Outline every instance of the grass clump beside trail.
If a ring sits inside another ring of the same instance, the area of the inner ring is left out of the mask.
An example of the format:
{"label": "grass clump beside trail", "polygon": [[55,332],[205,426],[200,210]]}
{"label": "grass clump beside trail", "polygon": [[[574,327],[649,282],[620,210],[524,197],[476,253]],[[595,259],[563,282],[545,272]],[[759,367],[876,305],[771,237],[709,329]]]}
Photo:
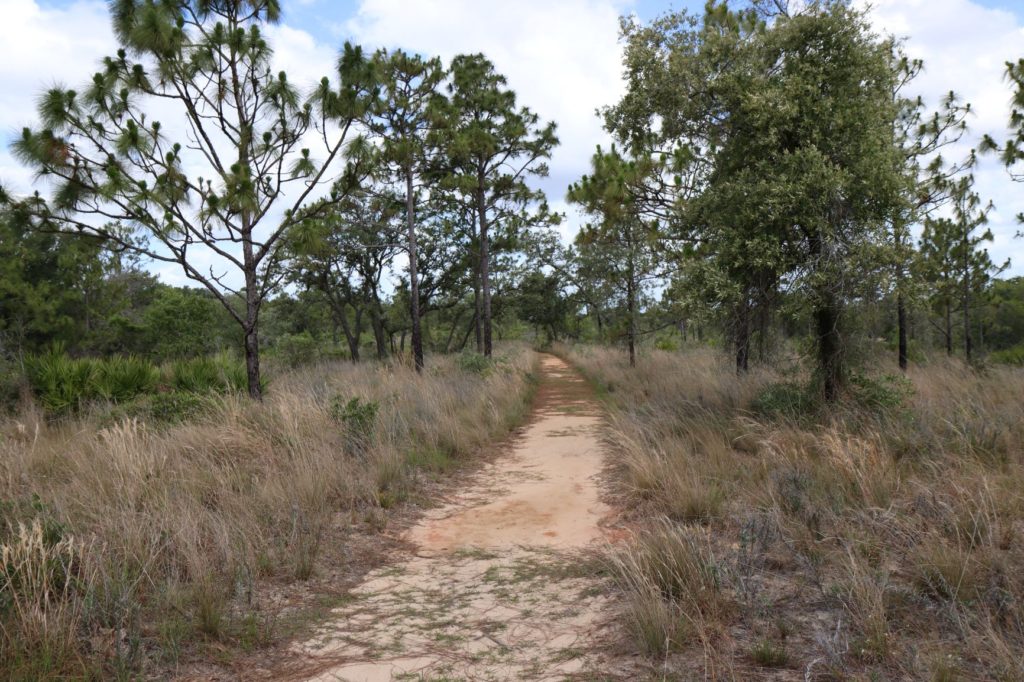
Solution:
{"label": "grass clump beside trail", "polygon": [[[329,561],[345,563],[347,539],[357,526],[364,533],[387,522],[387,511],[417,493],[422,482],[450,470],[453,463],[502,435],[522,417],[531,389],[535,355],[515,346],[486,374],[464,369],[457,358],[434,358],[422,375],[400,364],[327,363],[278,375],[262,404],[235,393],[199,395],[184,392],[150,396],[147,409],[118,419],[89,410],[55,421],[27,408],[0,426],[0,677],[22,680],[160,677],[201,655],[221,657],[273,641],[281,628],[267,591],[315,576]],[[191,378],[211,373],[196,364]]]}
{"label": "grass clump beside trail", "polygon": [[623,352],[583,347],[562,351],[603,390],[610,412],[607,437],[619,459],[617,480],[641,532],[615,552],[613,560],[635,646],[652,657],[651,664],[682,679],[706,675],[713,679],[758,679],[788,669],[800,679],[1024,679],[1024,409],[1024,369],[1004,366],[978,371],[951,361],[911,369],[906,379],[873,374],[854,377],[846,403],[826,411],[803,388],[809,378],[762,368],[738,379],[725,359],[711,351],[645,352],[633,370]]}

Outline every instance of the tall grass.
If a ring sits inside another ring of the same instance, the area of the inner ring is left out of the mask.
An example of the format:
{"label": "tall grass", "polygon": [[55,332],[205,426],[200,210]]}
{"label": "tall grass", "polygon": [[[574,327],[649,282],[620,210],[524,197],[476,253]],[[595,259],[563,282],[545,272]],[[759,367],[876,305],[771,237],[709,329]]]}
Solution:
{"label": "tall grass", "polygon": [[[269,585],[307,579],[322,569],[324,544],[345,545],[348,526],[365,518],[380,521],[388,509],[417,494],[428,475],[420,462],[459,459],[507,431],[523,412],[534,358],[528,351],[516,349],[486,376],[460,369],[454,359],[436,357],[423,375],[402,366],[324,364],[280,376],[262,404],[232,393],[204,399],[202,411],[185,422],[154,428],[143,419],[128,418],[101,426],[85,417],[55,422],[29,411],[3,424],[0,437],[0,552],[24,558],[8,563],[0,574],[0,669],[15,678],[35,679],[45,667],[47,675],[69,677],[158,676],[195,651],[196,642],[213,642],[219,652],[266,638],[261,596]],[[375,406],[373,419],[354,426],[332,416],[332,405],[356,399]],[[51,529],[49,540],[40,545],[37,528]]]}
{"label": "tall grass", "polygon": [[[997,366],[981,371],[943,360],[910,371],[908,381],[858,377],[850,401],[829,410],[804,399],[799,390],[810,378],[791,368],[760,369],[738,378],[725,359],[709,351],[647,352],[632,371],[622,352],[593,348],[562,349],[605,394],[611,413],[605,437],[619,455],[617,480],[639,526],[649,530],[616,561],[638,649],[667,657],[662,663],[684,677],[718,671],[740,679],[772,675],[763,668],[784,664],[809,678],[1024,679],[1024,434],[1024,369]],[[681,636],[680,623],[694,621],[676,597],[637,587],[651,583],[648,559],[640,559],[654,547],[666,562],[679,551],[664,540],[672,533],[708,538],[707,556],[713,556],[723,601],[735,605],[702,622],[704,637]]]}

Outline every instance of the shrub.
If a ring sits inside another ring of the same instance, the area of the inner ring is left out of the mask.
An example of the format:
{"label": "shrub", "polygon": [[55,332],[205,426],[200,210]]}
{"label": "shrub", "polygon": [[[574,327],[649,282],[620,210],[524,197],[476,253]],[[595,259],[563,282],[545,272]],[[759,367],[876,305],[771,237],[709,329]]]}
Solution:
{"label": "shrub", "polygon": [[676,339],[665,337],[667,338],[658,339],[655,343],[655,347],[656,349],[668,352],[674,352],[680,349],[679,343]]}
{"label": "shrub", "polygon": [[913,394],[913,386],[906,377],[890,374],[873,377],[862,374],[856,373],[851,376],[850,382],[853,396],[857,403],[870,410],[879,411],[893,410],[904,406],[907,400]]}
{"label": "shrub", "polygon": [[168,423],[180,423],[197,416],[208,402],[198,395],[186,393],[171,392],[156,394],[150,397],[147,402],[147,413],[154,421]]}
{"label": "shrub", "polygon": [[[49,413],[62,414],[76,410],[92,401],[103,400],[123,404],[154,394],[162,380],[181,393],[242,392],[248,384],[244,364],[226,354],[175,361],[164,367],[163,372],[149,361],[132,356],[101,359],[71,358],[58,347],[48,353],[26,358],[25,371],[29,384],[40,403]],[[151,410],[159,418],[163,415],[175,420],[175,413],[194,414],[186,399],[178,396],[139,402],[142,413]],[[132,415],[134,407],[125,411]]]}
{"label": "shrub", "polygon": [[784,667],[789,661],[789,656],[784,644],[767,638],[762,638],[756,642],[752,650],[751,655],[754,661],[760,666],[773,668],[778,667]]}
{"label": "shrub", "polygon": [[987,357],[991,362],[1019,366],[1024,366],[1024,344],[1019,344],[1010,348],[993,352]]}
{"label": "shrub", "polygon": [[780,382],[766,385],[751,403],[751,409],[759,414],[770,417],[780,417],[794,419],[809,415],[815,409],[815,402],[806,386],[793,382]]}
{"label": "shrub", "polygon": [[47,411],[58,414],[69,412],[96,398],[96,377],[98,370],[97,362],[90,359],[77,359],[67,356],[61,348],[57,347],[45,354],[28,357],[25,362],[26,375],[34,394]]}
{"label": "shrub", "polygon": [[487,374],[491,369],[493,364],[492,360],[481,354],[473,352],[464,352],[458,356],[458,364],[460,369],[465,372],[482,375]]}
{"label": "shrub", "polygon": [[102,425],[117,424],[127,418],[139,419],[149,424],[169,425],[182,423],[198,416],[204,408],[209,406],[209,401],[199,394],[174,391],[145,396],[141,396],[132,401],[116,407],[103,417]]}
{"label": "shrub", "polygon": [[345,427],[346,446],[355,453],[360,454],[365,451],[374,432],[380,405],[374,401],[363,401],[358,397],[352,398],[346,402],[342,396],[335,395],[331,400],[330,409],[331,418]]}
{"label": "shrub", "polygon": [[195,358],[172,362],[169,366],[169,383],[178,391],[197,393],[226,392],[243,392],[247,386],[247,374],[243,363],[228,354],[223,353],[215,356]]}
{"label": "shrub", "polygon": [[314,363],[318,357],[318,349],[316,340],[307,331],[300,334],[287,334],[280,337],[277,341],[274,348],[276,355],[287,367],[294,368]]}
{"label": "shrub", "polygon": [[127,401],[140,395],[153,392],[159,380],[159,371],[151,362],[132,356],[125,357],[112,357],[95,363],[95,373],[93,379],[95,383],[95,392],[99,397],[116,402]]}

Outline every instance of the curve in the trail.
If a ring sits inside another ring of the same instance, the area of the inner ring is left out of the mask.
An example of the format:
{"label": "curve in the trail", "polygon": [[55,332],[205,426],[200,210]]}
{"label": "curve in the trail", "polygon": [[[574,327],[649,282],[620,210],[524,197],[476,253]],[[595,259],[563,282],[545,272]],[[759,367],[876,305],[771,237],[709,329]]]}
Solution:
{"label": "curve in the trail", "polygon": [[371,573],[353,592],[354,602],[339,609],[317,638],[300,646],[298,652],[320,672],[307,678],[326,681],[365,682],[399,679],[455,679],[478,680],[563,679],[594,666],[596,644],[605,634],[607,601],[593,576],[586,574],[580,551],[603,536],[600,523],[610,510],[601,500],[597,477],[604,463],[598,432],[600,414],[589,387],[577,372],[557,357],[542,355],[540,381],[530,422],[513,438],[509,451],[484,469],[453,502],[426,515],[407,535],[417,549],[414,557]]}

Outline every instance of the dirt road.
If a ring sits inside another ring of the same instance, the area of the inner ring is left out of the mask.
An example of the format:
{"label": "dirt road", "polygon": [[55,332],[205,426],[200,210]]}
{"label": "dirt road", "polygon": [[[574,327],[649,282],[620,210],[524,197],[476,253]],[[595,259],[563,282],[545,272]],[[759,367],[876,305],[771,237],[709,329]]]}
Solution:
{"label": "dirt road", "polygon": [[599,643],[606,634],[608,607],[601,581],[593,576],[593,561],[584,550],[603,537],[599,522],[610,512],[600,498],[596,476],[604,463],[597,432],[599,414],[588,385],[569,365],[552,356],[543,356],[540,381],[532,418],[511,443],[508,452],[486,467],[453,502],[429,514],[408,533],[417,550],[414,556],[374,572],[353,593],[353,602],[338,610],[316,638],[296,647],[318,672],[309,680],[363,682],[398,679],[491,680],[560,680],[597,667]]}

